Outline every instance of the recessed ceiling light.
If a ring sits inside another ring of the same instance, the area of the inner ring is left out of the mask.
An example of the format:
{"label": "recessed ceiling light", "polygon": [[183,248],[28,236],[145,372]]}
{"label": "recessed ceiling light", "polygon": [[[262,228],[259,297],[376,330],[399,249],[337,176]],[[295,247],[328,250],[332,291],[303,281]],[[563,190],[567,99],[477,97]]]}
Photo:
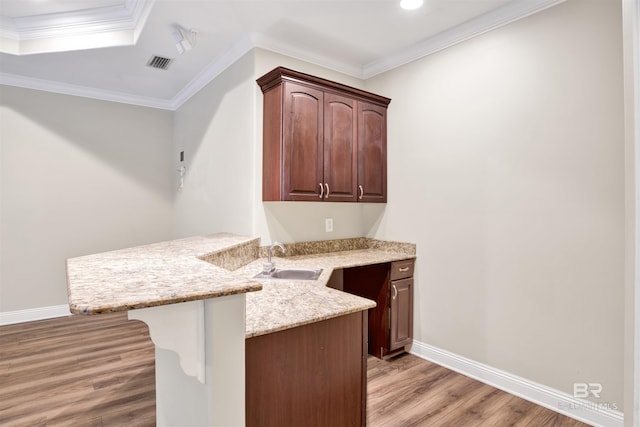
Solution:
{"label": "recessed ceiling light", "polygon": [[422,6],[423,4],[423,0],[401,0],[400,5],[403,9],[408,10],[413,10],[418,8]]}

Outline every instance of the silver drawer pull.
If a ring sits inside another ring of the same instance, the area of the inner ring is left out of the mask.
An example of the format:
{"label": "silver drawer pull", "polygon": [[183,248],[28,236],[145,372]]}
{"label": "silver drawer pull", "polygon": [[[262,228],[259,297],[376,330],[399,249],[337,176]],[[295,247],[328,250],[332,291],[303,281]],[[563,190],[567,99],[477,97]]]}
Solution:
{"label": "silver drawer pull", "polygon": [[362,185],[357,186],[359,187],[360,194],[359,195],[359,199],[362,199],[363,197],[363,189]]}
{"label": "silver drawer pull", "polygon": [[326,197],[328,198],[330,194],[329,186],[328,183],[323,184],[326,186]]}
{"label": "silver drawer pull", "polygon": [[398,293],[397,289],[395,285],[392,285],[394,293],[392,299],[394,299],[395,300],[398,294]]}
{"label": "silver drawer pull", "polygon": [[320,198],[322,199],[324,194],[324,187],[322,183],[319,183],[319,184],[321,191],[319,197]]}
{"label": "silver drawer pull", "polygon": [[409,271],[409,267],[402,267],[397,270],[400,272],[405,272]]}

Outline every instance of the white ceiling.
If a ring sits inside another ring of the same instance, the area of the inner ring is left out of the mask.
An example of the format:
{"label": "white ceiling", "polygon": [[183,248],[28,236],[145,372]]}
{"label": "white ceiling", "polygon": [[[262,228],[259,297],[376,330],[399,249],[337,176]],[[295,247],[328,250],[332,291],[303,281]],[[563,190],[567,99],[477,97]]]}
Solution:
{"label": "white ceiling", "polygon": [[[169,109],[175,109],[234,61],[254,47],[265,48],[365,79],[522,17],[559,3],[565,0],[426,0],[423,7],[414,11],[401,10],[398,0],[108,0],[0,0],[0,39],[4,38],[0,50],[17,52],[44,51],[29,44],[46,42],[56,50],[63,50],[65,45],[77,50],[28,54],[0,53],[0,83]],[[175,24],[198,31],[195,47],[181,56],[176,49],[172,33]],[[174,59],[167,71],[145,66],[153,54]],[[76,37],[76,44],[68,45],[71,36]]]}

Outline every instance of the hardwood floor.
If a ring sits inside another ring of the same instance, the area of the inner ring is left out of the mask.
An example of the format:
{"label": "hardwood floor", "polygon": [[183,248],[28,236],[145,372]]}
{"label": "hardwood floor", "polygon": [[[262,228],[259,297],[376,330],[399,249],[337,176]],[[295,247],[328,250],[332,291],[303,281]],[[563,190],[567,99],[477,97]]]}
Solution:
{"label": "hardwood floor", "polygon": [[368,395],[367,410],[368,426],[375,427],[421,426],[438,427],[487,426],[568,427],[587,426],[585,424],[435,364],[424,360],[410,354],[403,354],[389,361],[382,361],[370,356],[368,360]]}
{"label": "hardwood floor", "polygon": [[[155,426],[154,349],[145,324],[128,320],[125,313],[95,316],[75,316],[0,327],[0,426]],[[370,357],[368,361],[368,427],[444,426],[533,426],[586,426],[581,423],[411,355],[402,355],[390,361],[383,361]]]}
{"label": "hardwood floor", "polygon": [[0,327],[0,426],[155,426],[155,351],[145,324],[137,321],[127,321],[126,315],[75,316]]}

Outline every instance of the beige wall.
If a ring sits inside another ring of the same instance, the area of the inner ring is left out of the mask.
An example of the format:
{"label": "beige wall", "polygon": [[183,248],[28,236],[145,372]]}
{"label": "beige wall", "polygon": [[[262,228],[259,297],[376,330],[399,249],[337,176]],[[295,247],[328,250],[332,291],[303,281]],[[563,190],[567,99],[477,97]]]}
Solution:
{"label": "beige wall", "polygon": [[0,313],[42,307],[67,304],[65,260],[71,257],[162,240],[170,237],[172,194],[170,151],[172,121],[171,112],[17,88],[0,86]]}
{"label": "beige wall", "polygon": [[[174,148],[175,169],[180,168],[179,153],[185,151],[185,165],[187,169],[183,191],[176,195],[174,210],[174,237],[181,237],[189,235],[225,231],[261,237],[264,244],[277,240],[285,242],[332,239],[361,236],[366,232],[362,220],[363,207],[354,204],[334,203],[312,203],[262,202],[261,192],[262,148],[262,93],[255,80],[277,66],[284,66],[362,88],[363,81],[330,70],[265,50],[256,49],[244,56],[188,101],[175,113]],[[325,233],[324,220],[329,217],[334,218],[334,233]]]}
{"label": "beige wall", "polygon": [[604,385],[600,401],[623,407],[624,177],[623,105],[620,2],[605,0],[570,0],[562,4],[367,81],[366,89],[387,94],[393,99],[389,110],[388,139],[389,200],[383,219],[368,232],[379,238],[415,241],[418,248],[415,328],[417,340],[571,394],[574,382],[598,382]]}
{"label": "beige wall", "polygon": [[626,198],[627,202],[626,217],[627,230],[625,308],[625,368],[624,372],[625,382],[625,426],[640,426],[640,278],[637,274],[640,263],[640,253],[637,249],[640,244],[640,237],[637,226],[637,218],[640,211],[640,176],[638,169],[640,162],[640,0],[623,0],[623,23],[625,115],[626,169]]}
{"label": "beige wall", "polygon": [[[254,128],[254,76],[252,55],[248,54],[231,66],[177,110],[174,119],[174,140],[172,156],[175,170],[180,168],[179,153],[184,150],[186,171],[183,190],[175,195],[173,233],[175,238],[224,231],[250,235],[253,204],[252,191],[255,174],[253,162],[255,133]],[[174,188],[178,186],[177,171],[174,175]]]}

